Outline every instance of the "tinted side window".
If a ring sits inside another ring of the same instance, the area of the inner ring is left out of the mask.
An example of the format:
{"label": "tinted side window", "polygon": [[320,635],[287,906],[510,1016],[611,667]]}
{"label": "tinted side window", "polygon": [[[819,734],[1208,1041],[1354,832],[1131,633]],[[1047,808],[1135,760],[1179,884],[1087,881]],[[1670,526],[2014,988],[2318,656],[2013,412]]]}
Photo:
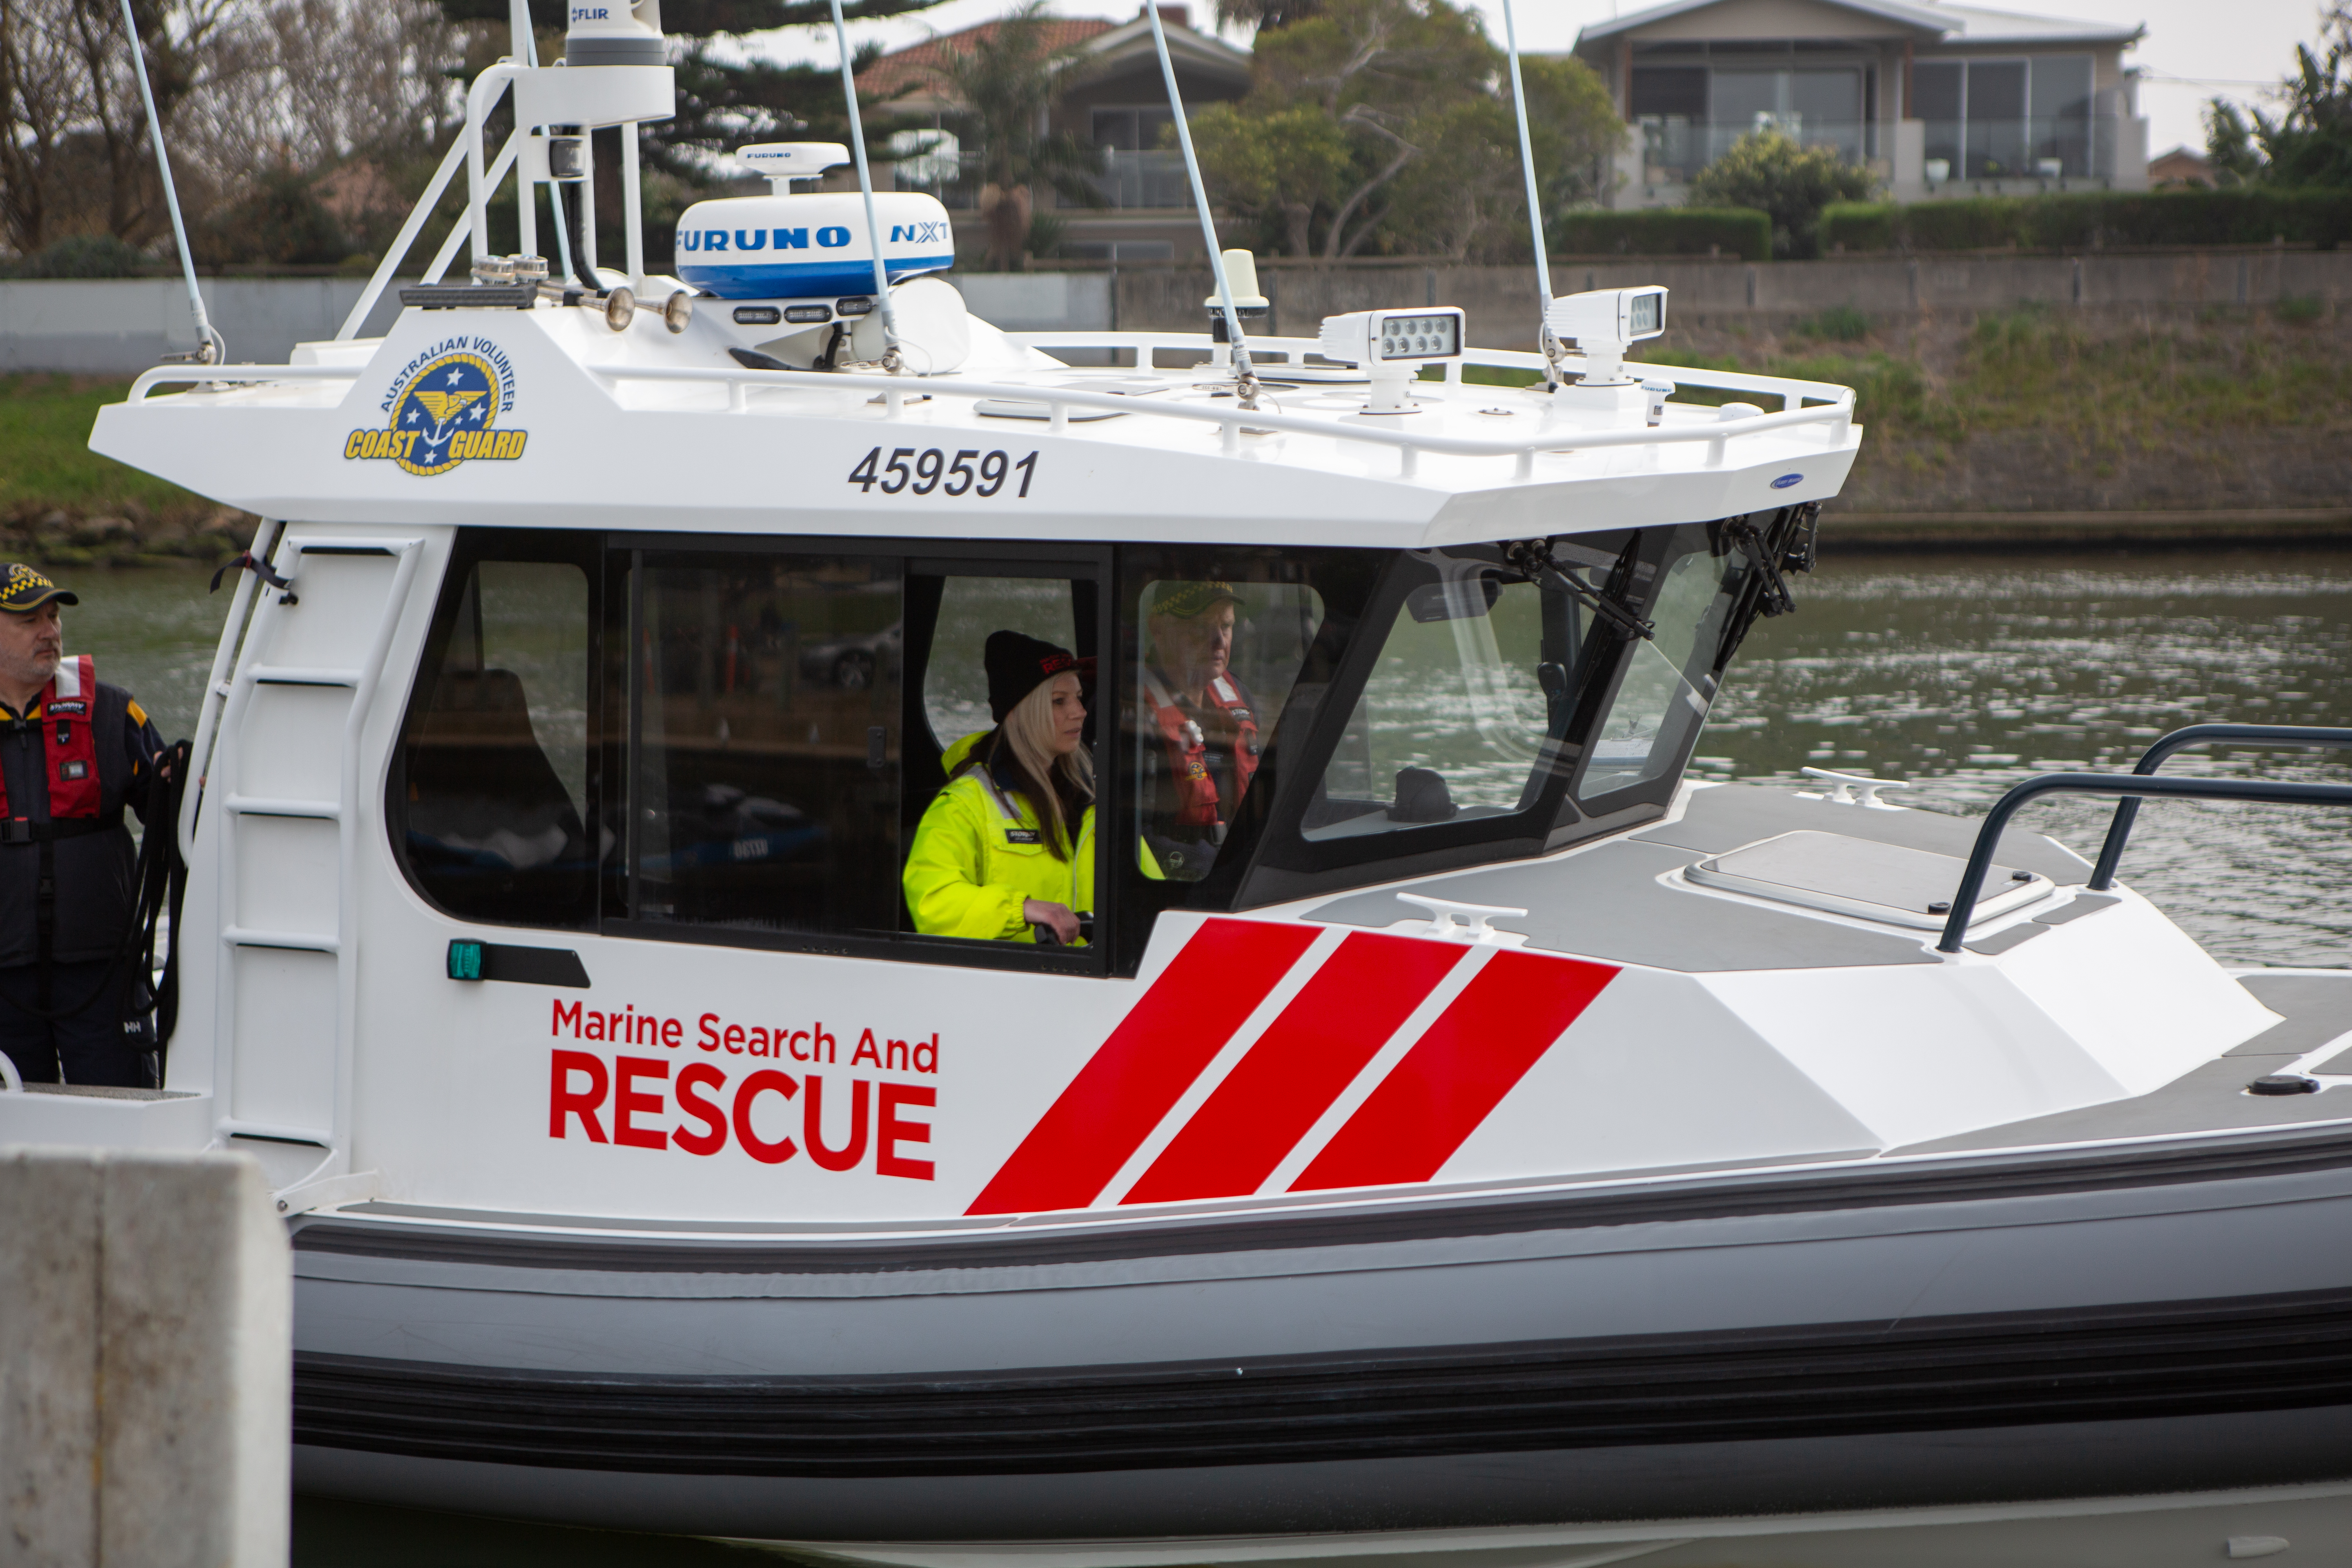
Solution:
{"label": "tinted side window", "polygon": [[940,604],[923,673],[923,714],[941,749],[992,728],[982,655],[988,636],[1000,629],[1012,629],[1066,647],[1077,647],[1072,582],[1062,578],[954,574],[940,579]]}
{"label": "tinted side window", "polygon": [[1147,878],[1185,882],[1202,880],[1213,868],[1325,618],[1323,599],[1309,582],[1181,576],[1143,574],[1128,614],[1135,636],[1133,687],[1124,693],[1123,742],[1132,779],[1139,866]]}
{"label": "tinted side window", "polygon": [[586,927],[595,915],[595,872],[602,836],[592,836],[589,703],[591,597],[589,574],[575,561],[471,558],[461,552],[446,584],[404,728],[391,806],[393,835],[416,887],[444,910],[467,918],[553,927]]}
{"label": "tinted side window", "polygon": [[637,567],[630,777],[629,917],[638,921],[777,931],[891,934],[900,923],[894,867],[900,863],[898,782],[903,595],[899,563],[887,557],[751,553],[709,555],[647,552]]}

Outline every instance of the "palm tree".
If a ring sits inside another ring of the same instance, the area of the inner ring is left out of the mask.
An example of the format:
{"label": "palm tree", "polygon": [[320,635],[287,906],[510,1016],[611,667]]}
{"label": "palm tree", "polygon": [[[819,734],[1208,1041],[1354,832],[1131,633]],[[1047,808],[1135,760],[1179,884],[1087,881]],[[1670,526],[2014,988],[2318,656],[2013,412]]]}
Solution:
{"label": "palm tree", "polygon": [[1019,268],[1030,230],[1033,186],[1045,184],[1070,199],[1093,207],[1107,205],[1096,184],[1098,157],[1068,132],[1049,130],[1050,110],[1059,95],[1061,73],[1080,46],[1051,44],[1046,0],[1026,0],[1014,12],[991,27],[975,29],[930,68],[946,90],[965,105],[978,142],[983,184],[980,204],[986,226],[992,265],[1002,270]]}

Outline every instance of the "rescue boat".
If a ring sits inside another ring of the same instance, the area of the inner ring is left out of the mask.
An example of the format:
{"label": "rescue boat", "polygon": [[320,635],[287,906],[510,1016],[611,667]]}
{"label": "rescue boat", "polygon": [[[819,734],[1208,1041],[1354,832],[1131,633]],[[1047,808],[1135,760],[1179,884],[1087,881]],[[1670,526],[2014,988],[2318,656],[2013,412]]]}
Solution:
{"label": "rescue boat", "polygon": [[[1879,1562],[1927,1550],[2158,1563],[2352,1544],[2352,973],[2228,968],[2104,867],[2006,820],[2034,792],[2223,793],[2340,805],[2346,791],[2091,773],[2038,780],[1983,823],[1893,806],[1866,778],[1802,792],[1684,776],[1724,673],[1756,619],[1786,612],[1862,436],[1844,386],[1624,363],[1665,321],[1658,288],[1554,300],[1545,353],[1473,350],[1444,307],[1334,317],[1315,338],[1137,332],[1002,332],[938,278],[947,230],[917,197],[791,192],[840,149],[762,149],[779,193],[698,208],[677,279],[599,264],[561,195],[571,277],[476,249],[472,280],[413,286],[386,333],[305,345],[289,364],[159,368],[99,416],[94,448],[265,518],[220,639],[183,817],[182,1016],[161,1089],[0,1094],[0,1139],[248,1151],[268,1166],[295,1244],[297,1487],[314,1494],[788,1544],[852,1561],[916,1564],[1345,1560],[1516,1564]],[[952,745],[985,725],[981,640],[1010,627],[1094,660],[1095,921],[1084,945],[951,940],[913,929],[898,871]],[[527,250],[540,190],[579,172],[581,127],[667,113],[669,77],[611,23],[567,71],[505,61],[476,86],[467,139],[472,234],[503,168],[519,164]],[[1169,721],[1171,586],[1234,612],[1212,674],[1248,719],[1207,741]],[[509,87],[526,130],[493,162],[478,128]],[[1224,786],[1211,812],[1178,787],[1192,764]]]}

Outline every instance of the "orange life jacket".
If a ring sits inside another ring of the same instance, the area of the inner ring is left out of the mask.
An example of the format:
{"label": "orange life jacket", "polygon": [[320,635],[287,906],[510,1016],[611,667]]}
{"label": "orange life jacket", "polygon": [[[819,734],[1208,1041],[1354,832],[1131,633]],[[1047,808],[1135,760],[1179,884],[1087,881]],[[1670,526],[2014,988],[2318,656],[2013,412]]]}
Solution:
{"label": "orange life jacket", "polygon": [[[95,710],[97,685],[92,657],[85,655],[65,659],[37,701],[47,770],[50,816],[53,819],[96,818],[100,811],[101,793],[92,719]],[[6,796],[5,775],[0,775],[0,818],[13,817]]]}
{"label": "orange life jacket", "polygon": [[[1146,670],[1145,680],[1179,797],[1174,822],[1183,827],[1211,828],[1224,823],[1223,804],[1208,765],[1209,752],[1202,727],[1187,715],[1156,672]],[[1210,683],[1207,693],[1210,705],[1223,709],[1234,730],[1233,758],[1235,799],[1246,791],[1259,761],[1258,725],[1249,700],[1230,676],[1220,676]]]}

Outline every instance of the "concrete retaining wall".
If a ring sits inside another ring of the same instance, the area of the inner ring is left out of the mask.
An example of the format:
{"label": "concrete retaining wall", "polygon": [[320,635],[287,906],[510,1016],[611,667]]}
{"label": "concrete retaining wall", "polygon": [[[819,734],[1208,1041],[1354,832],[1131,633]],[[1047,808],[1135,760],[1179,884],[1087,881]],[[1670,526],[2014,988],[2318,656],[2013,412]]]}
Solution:
{"label": "concrete retaining wall", "polygon": [[[2214,307],[2268,306],[2285,299],[2316,299],[2332,310],[2352,300],[2352,250],[2330,252],[2251,247],[2129,255],[1858,257],[1759,264],[1699,258],[1609,262],[1565,259],[1553,263],[1552,286],[1559,293],[1653,283],[1670,287],[1669,323],[1783,322],[1844,305],[1880,316],[2009,310],[2029,301],[2068,310],[2195,310]],[[1373,266],[1330,269],[1263,264],[1260,282],[1273,307],[1269,334],[1312,337],[1323,315],[1376,307],[1461,306],[1467,311],[1470,341],[1483,347],[1533,349],[1537,291],[1533,268]],[[1123,330],[1202,330],[1212,278],[1206,268],[1121,268],[1117,272],[1116,322]],[[1108,327],[1106,319],[1068,324]]]}
{"label": "concrete retaining wall", "polygon": [[[2286,299],[2316,299],[2333,310],[2352,300],[2352,250],[2319,252],[2266,247],[2069,257],[1979,255],[1849,257],[1762,265],[1702,258],[1615,262],[1559,259],[1552,276],[1559,292],[1660,282],[1673,289],[1669,321],[1695,325],[1746,321],[1779,323],[1846,305],[1876,316],[2005,310],[2031,300],[2057,308],[2155,311],[2268,306]],[[184,285],[172,279],[95,281],[0,280],[0,369],[131,374],[194,344]],[[1485,347],[1532,348],[1537,294],[1533,268],[1368,264],[1324,268],[1268,261],[1260,275],[1273,307],[1270,334],[1313,336],[1322,316],[1379,306],[1460,305],[1468,312],[1471,342]],[[950,275],[974,313],[1008,330],[1203,331],[1211,279],[1206,268],[1125,266],[1107,270]],[[331,337],[364,287],[361,279],[207,279],[206,302],[236,362],[282,363],[297,342]],[[390,289],[364,330],[380,332],[398,310]]]}
{"label": "concrete retaining wall", "polygon": [[970,312],[1005,331],[1040,331],[1078,327],[1108,331],[1114,321],[1113,277],[1108,273],[1038,272],[1024,274],[950,273],[947,279],[961,289]]}
{"label": "concrete retaining wall", "polygon": [[[191,351],[196,341],[184,284],[174,278],[96,280],[0,280],[0,371],[57,371],[93,374],[131,375],[157,364],[165,354]],[[202,280],[207,312],[226,340],[231,362],[285,363],[296,342],[331,338],[365,289],[364,279],[214,279]],[[396,285],[373,312],[365,331],[381,331],[397,314]]]}
{"label": "concrete retaining wall", "polygon": [[247,1156],[18,1148],[0,1153],[0,1562],[98,1568],[282,1568],[289,1553],[290,1406],[290,1250],[258,1165]]}

